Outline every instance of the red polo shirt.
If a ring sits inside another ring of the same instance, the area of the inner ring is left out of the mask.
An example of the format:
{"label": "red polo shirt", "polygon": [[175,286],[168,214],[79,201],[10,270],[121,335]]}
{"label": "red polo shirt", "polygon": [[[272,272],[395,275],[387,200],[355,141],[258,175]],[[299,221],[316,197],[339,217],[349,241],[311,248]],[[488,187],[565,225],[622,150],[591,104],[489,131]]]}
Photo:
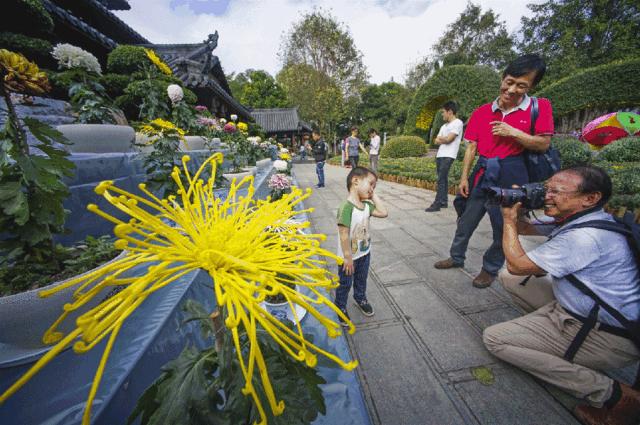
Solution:
{"label": "red polo shirt", "polygon": [[[493,135],[491,121],[502,121],[529,134],[531,125],[531,100],[527,96],[516,108],[505,115],[497,106],[497,102],[487,103],[477,108],[472,114],[468,122],[464,135],[465,139],[477,143],[477,150],[479,155],[489,158],[496,157],[503,158],[520,154],[524,147],[513,138]],[[552,135],[554,131],[552,108],[548,99],[538,98],[539,113],[535,126],[535,135]]]}

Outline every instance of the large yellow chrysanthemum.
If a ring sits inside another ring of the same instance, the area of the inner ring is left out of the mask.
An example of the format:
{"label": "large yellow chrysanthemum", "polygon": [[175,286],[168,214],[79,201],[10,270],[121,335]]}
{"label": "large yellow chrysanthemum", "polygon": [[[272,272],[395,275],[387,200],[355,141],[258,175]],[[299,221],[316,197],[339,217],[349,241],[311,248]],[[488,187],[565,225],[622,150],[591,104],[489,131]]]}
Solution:
{"label": "large yellow chrysanthemum", "polygon": [[44,72],[40,71],[37,65],[26,59],[23,55],[9,51],[4,49],[0,49],[0,73],[3,77],[4,86],[10,91],[27,94],[39,95],[49,91],[50,87],[47,76]]}
{"label": "large yellow chrysanthemum", "polygon": [[167,75],[172,75],[172,71],[170,67],[159,57],[157,55],[152,49],[146,49],[145,47],[145,52],[147,56],[156,67],[163,73]]}
{"label": "large yellow chrysanthemum", "polygon": [[[90,210],[115,224],[116,248],[126,250],[125,257],[50,290],[41,291],[41,296],[48,297],[66,288],[76,286],[74,302],[65,306],[65,311],[45,334],[43,341],[57,344],[0,397],[0,403],[15,392],[60,352],[71,344],[76,353],[86,352],[104,339],[109,338],[92,385],[82,423],[89,424],[91,408],[109,355],[122,324],[149,295],[186,274],[198,269],[205,269],[213,279],[217,304],[226,310],[225,326],[230,330],[245,381],[244,394],[251,396],[261,416],[261,424],[266,424],[266,415],[253,383],[256,369],[270,407],[275,415],[281,414],[286,406],[276,399],[256,334],[258,324],[294,358],[312,367],[316,365],[318,354],[325,356],[349,371],[357,366],[357,361],[346,363],[336,356],[305,340],[299,321],[293,331],[261,307],[261,302],[269,295],[283,294],[295,316],[295,304],[301,305],[325,327],[330,338],[342,333],[341,325],[322,315],[315,306],[327,305],[341,317],[347,319],[324,294],[325,289],[337,286],[336,276],[321,266],[326,263],[317,256],[325,256],[341,262],[340,258],[318,246],[324,235],[302,233],[298,230],[309,226],[308,222],[298,223],[289,219],[310,210],[296,211],[295,207],[310,195],[310,189],[305,192],[295,187],[280,200],[274,202],[254,200],[253,176],[249,176],[238,182],[234,179],[226,199],[214,198],[214,179],[217,163],[222,163],[222,155],[218,153],[209,158],[192,177],[187,168],[188,156],[183,157],[185,183],[177,166],[171,175],[179,188],[177,196],[171,195],[166,199],[158,199],[141,184],[140,189],[146,196],[140,197],[115,187],[111,181],[102,182],[95,190],[111,204],[132,218],[126,223],[89,204]],[[66,336],[56,329],[70,313],[90,302],[104,287],[121,286],[123,290],[77,318],[76,328]],[[139,265],[149,265],[147,273],[133,278],[125,272]],[[240,349],[240,328],[244,329],[251,343],[247,352]],[[206,183],[200,178],[207,165],[211,166],[211,177]],[[307,288],[308,295],[295,291],[287,283]],[[247,196],[239,196],[238,191],[247,188]],[[350,323],[350,333],[356,329]]]}

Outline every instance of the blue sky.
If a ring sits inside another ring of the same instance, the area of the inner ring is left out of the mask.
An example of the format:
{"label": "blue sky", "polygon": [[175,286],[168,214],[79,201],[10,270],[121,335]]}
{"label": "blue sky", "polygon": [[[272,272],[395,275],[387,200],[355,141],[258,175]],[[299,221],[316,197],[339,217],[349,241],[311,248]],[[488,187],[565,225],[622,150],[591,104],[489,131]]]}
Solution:
{"label": "blue sky", "polygon": [[[402,82],[407,69],[420,58],[429,53],[432,45],[465,8],[468,0],[129,0],[132,10],[116,12],[118,16],[153,43],[195,43],[206,39],[208,34],[218,30],[220,36],[217,51],[226,73],[243,71],[249,68],[263,69],[274,75],[282,68],[277,55],[282,39],[291,26],[306,12],[318,7],[329,10],[348,26],[371,77],[371,82],[379,83],[393,79]],[[505,20],[509,31],[517,30],[520,23],[520,17],[528,12],[527,3],[538,3],[542,0],[475,0],[484,10],[491,8]]]}

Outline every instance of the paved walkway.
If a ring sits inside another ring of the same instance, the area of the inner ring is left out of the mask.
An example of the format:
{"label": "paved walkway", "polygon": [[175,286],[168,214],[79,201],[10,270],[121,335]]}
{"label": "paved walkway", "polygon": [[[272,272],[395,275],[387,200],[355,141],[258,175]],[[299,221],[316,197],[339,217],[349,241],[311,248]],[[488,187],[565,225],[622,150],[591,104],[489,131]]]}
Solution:
{"label": "paved walkway", "polygon": [[[436,213],[425,213],[424,209],[434,198],[434,192],[379,180],[377,192],[389,207],[389,218],[372,220],[372,259],[367,292],[369,301],[376,308],[374,317],[363,317],[350,298],[348,309],[358,331],[348,339],[354,357],[361,362],[357,370],[373,424],[393,425],[460,424],[576,424],[575,419],[548,391],[530,376],[495,359],[483,347],[481,333],[488,326],[516,317],[520,314],[497,282],[489,289],[480,290],[471,287],[471,279],[480,271],[482,254],[491,241],[491,230],[488,219],[483,220],[470,243],[465,269],[437,270],[431,266],[436,260],[447,257],[455,226],[455,213],[451,207]],[[336,211],[340,201],[346,197],[346,168],[326,165],[326,188],[316,189],[305,206],[316,208],[310,217],[315,230],[328,235],[323,247],[335,251],[337,243]],[[300,187],[312,187],[317,183],[314,164],[295,164],[294,171]],[[491,369],[496,381],[487,386],[473,377],[472,370],[483,366]],[[539,243],[532,238],[525,241],[526,246]]]}

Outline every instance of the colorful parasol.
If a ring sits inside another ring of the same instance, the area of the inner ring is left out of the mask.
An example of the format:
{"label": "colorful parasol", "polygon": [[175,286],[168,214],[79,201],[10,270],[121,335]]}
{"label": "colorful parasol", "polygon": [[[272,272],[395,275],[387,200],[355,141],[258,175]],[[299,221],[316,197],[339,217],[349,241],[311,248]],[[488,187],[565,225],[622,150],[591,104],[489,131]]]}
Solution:
{"label": "colorful parasol", "polygon": [[621,138],[631,135],[640,135],[640,115],[632,112],[615,112],[597,118],[586,125],[582,132],[581,139],[593,145],[599,146],[603,146]]}

